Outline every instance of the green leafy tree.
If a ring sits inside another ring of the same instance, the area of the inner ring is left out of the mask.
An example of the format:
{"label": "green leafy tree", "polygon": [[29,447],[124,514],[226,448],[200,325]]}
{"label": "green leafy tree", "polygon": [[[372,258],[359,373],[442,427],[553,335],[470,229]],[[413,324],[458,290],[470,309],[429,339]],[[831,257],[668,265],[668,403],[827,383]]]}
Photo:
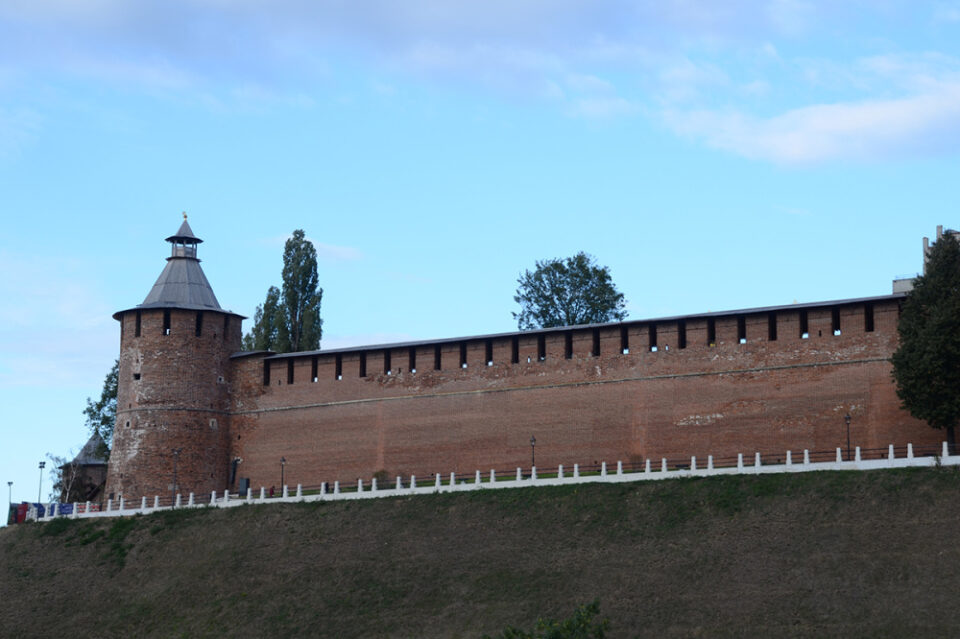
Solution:
{"label": "green leafy tree", "polygon": [[946,430],[948,445],[952,453],[955,449],[955,429],[960,419],[960,316],[960,244],[952,234],[945,234],[930,248],[925,274],[915,279],[913,289],[904,301],[898,325],[899,345],[892,358],[894,382],[903,408],[916,418],[924,420],[932,427]]}
{"label": "green leafy tree", "polygon": [[254,316],[254,324],[250,332],[244,336],[243,346],[247,350],[277,350],[278,340],[278,326],[284,322],[280,306],[280,289],[272,285],[268,290],[264,304],[257,306]]}
{"label": "green leafy tree", "polygon": [[[499,639],[604,639],[609,626],[609,621],[605,619],[594,621],[594,617],[598,615],[600,610],[599,601],[594,599],[593,603],[580,605],[572,616],[563,620],[538,619],[533,631],[527,631],[513,627],[508,627],[499,635]],[[490,639],[489,635],[484,635],[484,639]]]}
{"label": "green leafy tree", "polygon": [[101,395],[97,402],[87,397],[87,405],[83,412],[86,417],[86,426],[92,435],[95,432],[99,434],[103,442],[104,449],[100,451],[105,457],[109,456],[116,419],[119,360],[117,359],[105,378]]}
{"label": "green leafy tree", "polygon": [[271,350],[275,352],[293,352],[319,349],[322,332],[322,321],[320,310],[323,291],[318,285],[317,254],[313,244],[305,238],[304,231],[297,229],[286,242],[283,255],[282,290],[272,285],[268,290],[264,304],[257,307],[254,317],[254,325],[243,341],[246,350]]}
{"label": "green leafy tree", "polygon": [[321,328],[320,307],[323,291],[319,287],[317,269],[317,253],[312,243],[305,239],[304,231],[297,229],[286,243],[283,258],[284,264],[282,273],[283,281],[282,296],[284,312],[284,322],[280,329],[279,340],[287,339],[292,352],[318,349],[322,332]]}
{"label": "green leafy tree", "polygon": [[599,267],[590,255],[582,252],[568,258],[537,261],[535,271],[527,270],[518,280],[519,286],[513,300],[520,305],[520,313],[513,313],[520,330],[620,321],[626,318],[624,295],[614,287],[608,267]]}

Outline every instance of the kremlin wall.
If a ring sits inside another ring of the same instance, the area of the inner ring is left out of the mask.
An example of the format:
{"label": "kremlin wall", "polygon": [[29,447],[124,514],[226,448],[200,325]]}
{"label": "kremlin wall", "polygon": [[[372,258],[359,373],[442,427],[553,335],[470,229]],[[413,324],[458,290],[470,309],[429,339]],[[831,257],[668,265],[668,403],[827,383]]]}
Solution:
{"label": "kremlin wall", "polygon": [[890,357],[896,347],[899,308],[904,294],[530,331],[285,354],[241,351],[242,317],[221,308],[198,263],[196,237],[185,220],[171,242],[168,264],[142,304],[115,314],[121,329],[117,422],[107,478],[107,495],[130,499],[160,494],[237,490],[243,479],[253,488],[279,486],[282,460],[285,483],[319,487],[321,482],[354,481],[383,471],[387,477],[513,469],[531,466],[531,437],[536,437],[536,466],[543,468],[621,459],[625,462],[756,452],[775,457],[789,450],[824,451],[846,446],[848,414],[852,444],[866,449],[939,444],[943,435],[900,409],[891,376]]}

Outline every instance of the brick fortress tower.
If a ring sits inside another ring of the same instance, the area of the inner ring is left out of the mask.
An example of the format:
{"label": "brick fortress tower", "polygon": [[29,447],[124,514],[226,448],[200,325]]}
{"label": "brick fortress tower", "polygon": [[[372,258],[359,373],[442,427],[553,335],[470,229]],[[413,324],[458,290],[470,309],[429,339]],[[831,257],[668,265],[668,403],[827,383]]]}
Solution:
{"label": "brick fortress tower", "polygon": [[142,304],[112,315],[121,323],[121,337],[116,424],[107,478],[107,495],[115,498],[196,493],[224,490],[231,478],[229,400],[229,357],[241,349],[241,316],[221,308],[201,268],[196,246],[203,241],[195,235],[185,219],[176,234],[165,239],[173,246],[167,264]]}

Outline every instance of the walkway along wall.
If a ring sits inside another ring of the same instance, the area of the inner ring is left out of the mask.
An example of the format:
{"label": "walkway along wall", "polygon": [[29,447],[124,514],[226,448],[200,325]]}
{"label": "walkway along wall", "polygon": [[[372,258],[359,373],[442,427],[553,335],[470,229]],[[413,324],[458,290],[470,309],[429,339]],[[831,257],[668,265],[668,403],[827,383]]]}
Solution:
{"label": "walkway along wall", "polygon": [[376,478],[366,484],[361,478],[355,485],[340,487],[339,482],[321,484],[319,490],[305,491],[301,485],[286,487],[279,494],[268,496],[265,487],[234,496],[213,491],[210,495],[177,495],[174,499],[142,496],[139,500],[109,500],[101,507],[90,502],[76,503],[22,504],[25,520],[49,521],[57,517],[83,518],[128,516],[174,509],[207,507],[224,508],[244,505],[370,499],[456,492],[597,483],[620,483],[740,474],[767,474],[836,471],[864,471],[903,468],[924,468],[960,466],[960,455],[949,455],[947,442],[941,442],[939,453],[928,450],[921,456],[916,456],[911,443],[897,456],[894,445],[888,446],[886,454],[868,459],[862,458],[859,446],[848,461],[843,452],[839,447],[833,460],[814,461],[811,451],[801,451],[795,458],[786,450],[784,462],[768,463],[758,453],[753,456],[738,454],[736,466],[714,466],[710,456],[707,460],[692,458],[684,469],[670,469],[665,458],[659,466],[649,459],[642,469],[626,470],[621,462],[610,466],[604,461],[600,471],[581,473],[578,467],[558,468],[547,476],[540,475],[535,467],[525,474],[520,467],[514,477],[485,474],[478,470],[471,476],[457,476],[453,473],[436,475],[434,481],[427,482],[398,476],[392,484],[378,486]]}
{"label": "walkway along wall", "polygon": [[282,457],[286,484],[318,485],[323,481],[352,481],[383,470],[386,476],[428,476],[439,468],[463,474],[479,468],[530,466],[532,452],[539,467],[614,459],[636,462],[647,458],[733,455],[744,450],[778,454],[784,450],[821,450],[846,445],[845,414],[851,415],[850,436],[854,446],[937,445],[942,435],[900,409],[891,378],[889,358],[896,347],[896,326],[902,294],[880,297],[592,326],[284,355],[238,353],[231,359],[230,450],[223,460],[242,458],[237,477],[249,477],[252,486],[280,486]]}

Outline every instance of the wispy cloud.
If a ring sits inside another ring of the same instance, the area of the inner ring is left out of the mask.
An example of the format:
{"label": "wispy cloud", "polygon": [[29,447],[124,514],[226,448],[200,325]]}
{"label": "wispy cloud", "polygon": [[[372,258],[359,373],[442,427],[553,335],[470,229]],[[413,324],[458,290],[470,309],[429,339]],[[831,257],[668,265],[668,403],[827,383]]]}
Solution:
{"label": "wispy cloud", "polygon": [[668,124],[680,133],[704,140],[711,146],[751,158],[787,164],[805,164],[839,159],[878,160],[925,152],[941,153],[954,151],[960,141],[960,85],[948,85],[935,92],[896,99],[815,105],[796,109],[768,118],[752,116],[736,111],[666,111],[665,117]]}
{"label": "wispy cloud", "polygon": [[[492,0],[482,3],[445,0],[346,2],[223,0],[144,0],[133,5],[123,0],[51,1],[0,3],[0,52],[21,75],[64,74],[150,90],[188,94],[215,109],[237,102],[255,108],[282,107],[311,108],[321,101],[318,95],[389,96],[409,76],[442,86],[468,86],[511,98],[544,100],[572,118],[644,117],[660,112],[673,129],[709,145],[761,160],[808,163],[836,157],[881,157],[902,148],[940,150],[936,137],[952,138],[953,121],[950,59],[936,61],[936,54],[887,55],[870,39],[871,58],[815,59],[809,53],[843,26],[891,24],[917,13],[915,2],[892,0],[873,6],[812,0],[681,0],[676,2],[615,0],[599,4],[568,0]],[[366,92],[343,86],[327,86],[342,68],[367,71]],[[957,2],[941,2],[925,6],[938,24],[953,24],[960,16]],[[9,112],[0,114],[0,133],[24,128]],[[929,124],[917,123],[916,117],[933,117]],[[865,47],[866,35],[850,47]]]}
{"label": "wispy cloud", "polygon": [[0,271],[9,275],[0,280],[0,297],[8,302],[0,306],[0,386],[87,385],[90,371],[102,367],[103,353],[112,353],[116,346],[117,325],[111,318],[111,310],[95,288],[78,282],[97,280],[84,263],[55,256],[22,255],[0,250]]}

